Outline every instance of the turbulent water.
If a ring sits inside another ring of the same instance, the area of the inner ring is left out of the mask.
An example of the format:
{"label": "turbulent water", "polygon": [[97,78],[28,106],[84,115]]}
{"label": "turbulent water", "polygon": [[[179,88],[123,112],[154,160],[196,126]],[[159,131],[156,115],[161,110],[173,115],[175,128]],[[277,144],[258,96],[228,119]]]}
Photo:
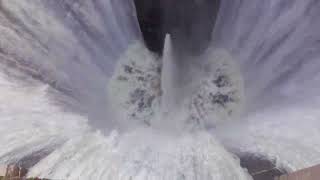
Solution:
{"label": "turbulent water", "polygon": [[317,0],[274,0],[259,2],[255,0],[222,0],[210,47],[200,56],[188,56],[185,61],[177,61],[168,35],[166,39],[163,58],[147,51],[140,34],[133,3],[127,0],[1,0],[0,9],[0,164],[17,163],[30,168],[29,175],[57,179],[156,180],[160,179],[243,180],[251,179],[234,154],[249,153],[275,160],[278,166],[292,171],[320,163],[319,83],[320,77],[318,70],[320,65],[319,56],[320,24],[318,20],[320,4]]}
{"label": "turbulent water", "polygon": [[320,26],[318,21],[320,5],[318,1],[309,0],[305,1],[288,1],[284,0],[259,2],[254,0],[238,1],[227,1],[222,1],[220,12],[214,33],[213,44],[218,47],[228,49],[241,67],[244,83],[246,102],[246,114],[238,124],[226,125],[227,129],[221,128],[219,133],[227,146],[238,152],[250,152],[262,155],[276,160],[278,164],[291,171],[320,163],[319,128],[319,118],[318,109],[320,101],[319,96],[319,44],[320,34],[317,30]]}

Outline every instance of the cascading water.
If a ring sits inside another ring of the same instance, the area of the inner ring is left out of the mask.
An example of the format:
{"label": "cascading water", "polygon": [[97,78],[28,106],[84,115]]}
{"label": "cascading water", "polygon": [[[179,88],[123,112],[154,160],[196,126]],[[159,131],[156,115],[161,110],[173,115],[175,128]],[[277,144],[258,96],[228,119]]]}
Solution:
{"label": "cascading water", "polygon": [[159,179],[244,180],[251,179],[246,170],[241,168],[238,158],[227,151],[238,155],[248,153],[276,160],[278,166],[290,171],[320,163],[320,150],[318,112],[319,99],[318,44],[320,33],[316,32],[320,25],[317,20],[320,4],[314,0],[242,1],[222,0],[211,44],[201,55],[188,55],[177,52],[168,34],[162,57],[150,52],[144,45],[140,34],[133,3],[128,0],[35,0],[31,1],[1,0],[0,8],[0,164],[19,164],[30,169],[28,175],[57,179],[89,179],[134,180]]}
{"label": "cascading water", "polygon": [[309,0],[305,1],[268,1],[260,2],[252,0],[242,1],[232,1],[226,0],[221,2],[219,17],[213,35],[214,39],[212,43],[217,47],[227,49],[233,56],[241,68],[244,84],[247,109],[247,113],[237,124],[228,124],[218,130],[223,142],[236,152],[252,152],[276,160],[277,164],[291,171],[318,164],[320,160],[319,151],[319,116],[316,110],[319,106],[319,74],[316,70],[319,66],[319,44],[320,34],[317,30],[320,25],[318,21],[320,4],[316,1]]}
{"label": "cascading water", "polygon": [[162,109],[163,113],[168,114],[173,111],[175,111],[178,106],[178,102],[179,98],[177,97],[178,95],[177,82],[176,80],[178,76],[179,75],[175,75],[178,73],[178,65],[175,63],[172,50],[172,44],[170,35],[167,35],[165,39],[164,51],[163,54],[162,62],[161,83],[162,97],[161,101],[162,105]]}

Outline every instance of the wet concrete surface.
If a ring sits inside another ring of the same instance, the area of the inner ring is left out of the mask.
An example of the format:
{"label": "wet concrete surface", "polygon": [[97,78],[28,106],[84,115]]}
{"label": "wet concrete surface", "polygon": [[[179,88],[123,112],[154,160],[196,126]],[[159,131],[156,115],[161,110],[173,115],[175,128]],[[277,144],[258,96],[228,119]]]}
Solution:
{"label": "wet concrete surface", "polygon": [[311,167],[299,170],[298,171],[287,174],[275,179],[276,180],[319,180],[320,178],[320,165],[316,165],[316,166]]}
{"label": "wet concrete surface", "polygon": [[54,150],[51,149],[44,149],[46,150],[37,151],[33,153],[30,155],[24,157],[17,162],[13,164],[16,165],[22,168],[29,169],[35,165],[47,156]]}
{"label": "wet concrete surface", "polygon": [[176,49],[193,54],[199,54],[205,50],[211,41],[211,35],[213,30],[220,4],[220,0],[134,0],[141,31],[147,47],[152,51],[161,54],[163,49],[165,34],[170,33],[174,45]]}
{"label": "wet concrete surface", "polygon": [[273,180],[277,177],[282,176],[280,175],[286,174],[286,171],[282,169],[277,168],[274,161],[273,160],[269,160],[265,158],[252,155],[241,155],[240,158],[240,163],[242,167],[247,169],[249,173],[253,178],[255,180]]}

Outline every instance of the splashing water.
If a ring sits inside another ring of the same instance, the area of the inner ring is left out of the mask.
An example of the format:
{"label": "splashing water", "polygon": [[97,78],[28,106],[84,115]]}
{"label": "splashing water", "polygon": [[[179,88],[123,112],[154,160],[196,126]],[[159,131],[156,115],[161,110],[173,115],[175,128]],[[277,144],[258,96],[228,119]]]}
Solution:
{"label": "splashing water", "polygon": [[[244,180],[251,179],[239,164],[239,160],[227,150],[237,154],[251,153],[277,160],[277,164],[291,171],[320,163],[319,124],[318,120],[319,88],[318,58],[319,24],[318,20],[320,4],[312,0],[284,0],[259,2],[254,0],[236,1],[226,0],[222,1],[211,47],[202,55],[186,57],[186,61],[179,61],[167,35],[164,56],[160,58],[148,51],[142,42],[132,2],[128,0],[101,0],[93,1],[83,0],[35,1],[3,0],[0,4],[0,142],[0,164],[20,163],[30,168],[29,175],[57,179],[108,179],[112,180],[179,179],[227,179]],[[179,132],[169,134],[166,129]],[[31,159],[30,163],[24,163],[24,159]]]}
{"label": "splashing water", "polygon": [[319,44],[320,34],[317,30],[320,25],[318,21],[320,4],[316,1],[309,0],[305,1],[288,1],[284,0],[259,2],[254,0],[238,1],[226,0],[222,2],[217,24],[213,36],[213,42],[214,46],[227,49],[232,55],[240,66],[244,84],[247,109],[247,113],[239,123],[229,124],[215,132],[232,151],[239,152],[250,152],[276,160],[279,166],[283,166],[286,170],[291,171],[315,165],[320,163],[319,148],[319,115],[317,111],[319,104],[319,75],[318,71],[319,67]]}
{"label": "splashing water", "polygon": [[[249,178],[239,165],[237,158],[226,152],[216,140],[205,132],[175,136],[166,134],[155,127],[143,129],[129,123],[136,119],[147,125],[152,123],[157,108],[144,107],[151,103],[156,105],[161,96],[161,64],[154,55],[147,51],[140,41],[140,34],[135,32],[136,24],[131,5],[126,1],[59,1],[58,3],[49,1],[36,1],[28,3],[16,1],[2,1],[1,24],[1,73],[1,95],[2,113],[0,121],[1,129],[0,161],[5,164],[16,163],[28,166],[30,176],[64,179],[158,179],[179,178],[192,179],[196,178],[207,179],[245,179]],[[109,129],[122,128],[120,135],[116,131],[102,133],[95,130],[88,125],[107,125]],[[129,106],[115,108],[121,112],[106,115],[103,123],[100,118],[105,114],[103,110],[129,102]],[[137,40],[120,59],[118,65],[113,63],[133,40]],[[105,96],[110,88],[109,97]],[[109,17],[107,21],[100,17]],[[111,107],[107,101],[111,99]],[[137,91],[136,88],[145,88]],[[111,66],[116,66],[114,71]],[[24,163],[28,159],[30,163]]]}
{"label": "splashing water", "polygon": [[[167,35],[164,51],[164,56],[160,58],[145,49],[143,45],[139,43],[133,44],[119,61],[119,64],[110,82],[110,86],[109,96],[113,98],[115,109],[118,113],[125,116],[119,119],[127,121],[122,124],[127,124],[134,120],[136,123],[168,130],[170,127],[174,131],[204,129],[215,126],[221,121],[229,120],[239,115],[244,104],[243,89],[243,83],[235,64],[232,60],[231,56],[224,50],[208,49],[206,53],[202,56],[196,57],[185,57],[197,60],[186,67],[182,71],[172,51],[170,36]],[[181,84],[181,73],[185,77],[191,78]]]}

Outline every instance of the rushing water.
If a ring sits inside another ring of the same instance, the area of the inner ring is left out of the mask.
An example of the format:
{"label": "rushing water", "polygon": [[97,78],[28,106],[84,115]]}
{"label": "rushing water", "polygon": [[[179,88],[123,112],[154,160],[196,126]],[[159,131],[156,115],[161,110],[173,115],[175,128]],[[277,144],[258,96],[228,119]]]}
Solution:
{"label": "rushing water", "polygon": [[30,168],[29,175],[57,179],[65,179],[156,180],[160,179],[243,180],[251,179],[245,169],[241,168],[238,158],[232,154],[250,153],[276,160],[277,165],[291,171],[310,166],[320,162],[319,84],[319,42],[320,38],[318,17],[320,5],[317,0],[274,0],[259,2],[255,0],[222,0],[210,47],[201,55],[187,56],[175,53],[168,34],[162,58],[148,51],[142,43],[133,3],[128,0],[25,0],[1,0],[0,7],[0,162],[5,164],[19,163]]}
{"label": "rushing water", "polygon": [[220,128],[220,135],[224,137],[223,141],[238,152],[251,152],[263,155],[276,160],[278,164],[290,171],[318,164],[320,160],[319,152],[319,116],[318,112],[319,102],[319,47],[320,34],[317,30],[320,24],[317,20],[320,6],[319,2],[310,0],[304,1],[288,1],[284,0],[259,2],[254,0],[238,1],[232,1],[224,0],[222,4],[215,30],[213,44],[228,49],[241,68],[244,83],[246,102],[246,114],[238,124],[226,125],[226,129]]}

